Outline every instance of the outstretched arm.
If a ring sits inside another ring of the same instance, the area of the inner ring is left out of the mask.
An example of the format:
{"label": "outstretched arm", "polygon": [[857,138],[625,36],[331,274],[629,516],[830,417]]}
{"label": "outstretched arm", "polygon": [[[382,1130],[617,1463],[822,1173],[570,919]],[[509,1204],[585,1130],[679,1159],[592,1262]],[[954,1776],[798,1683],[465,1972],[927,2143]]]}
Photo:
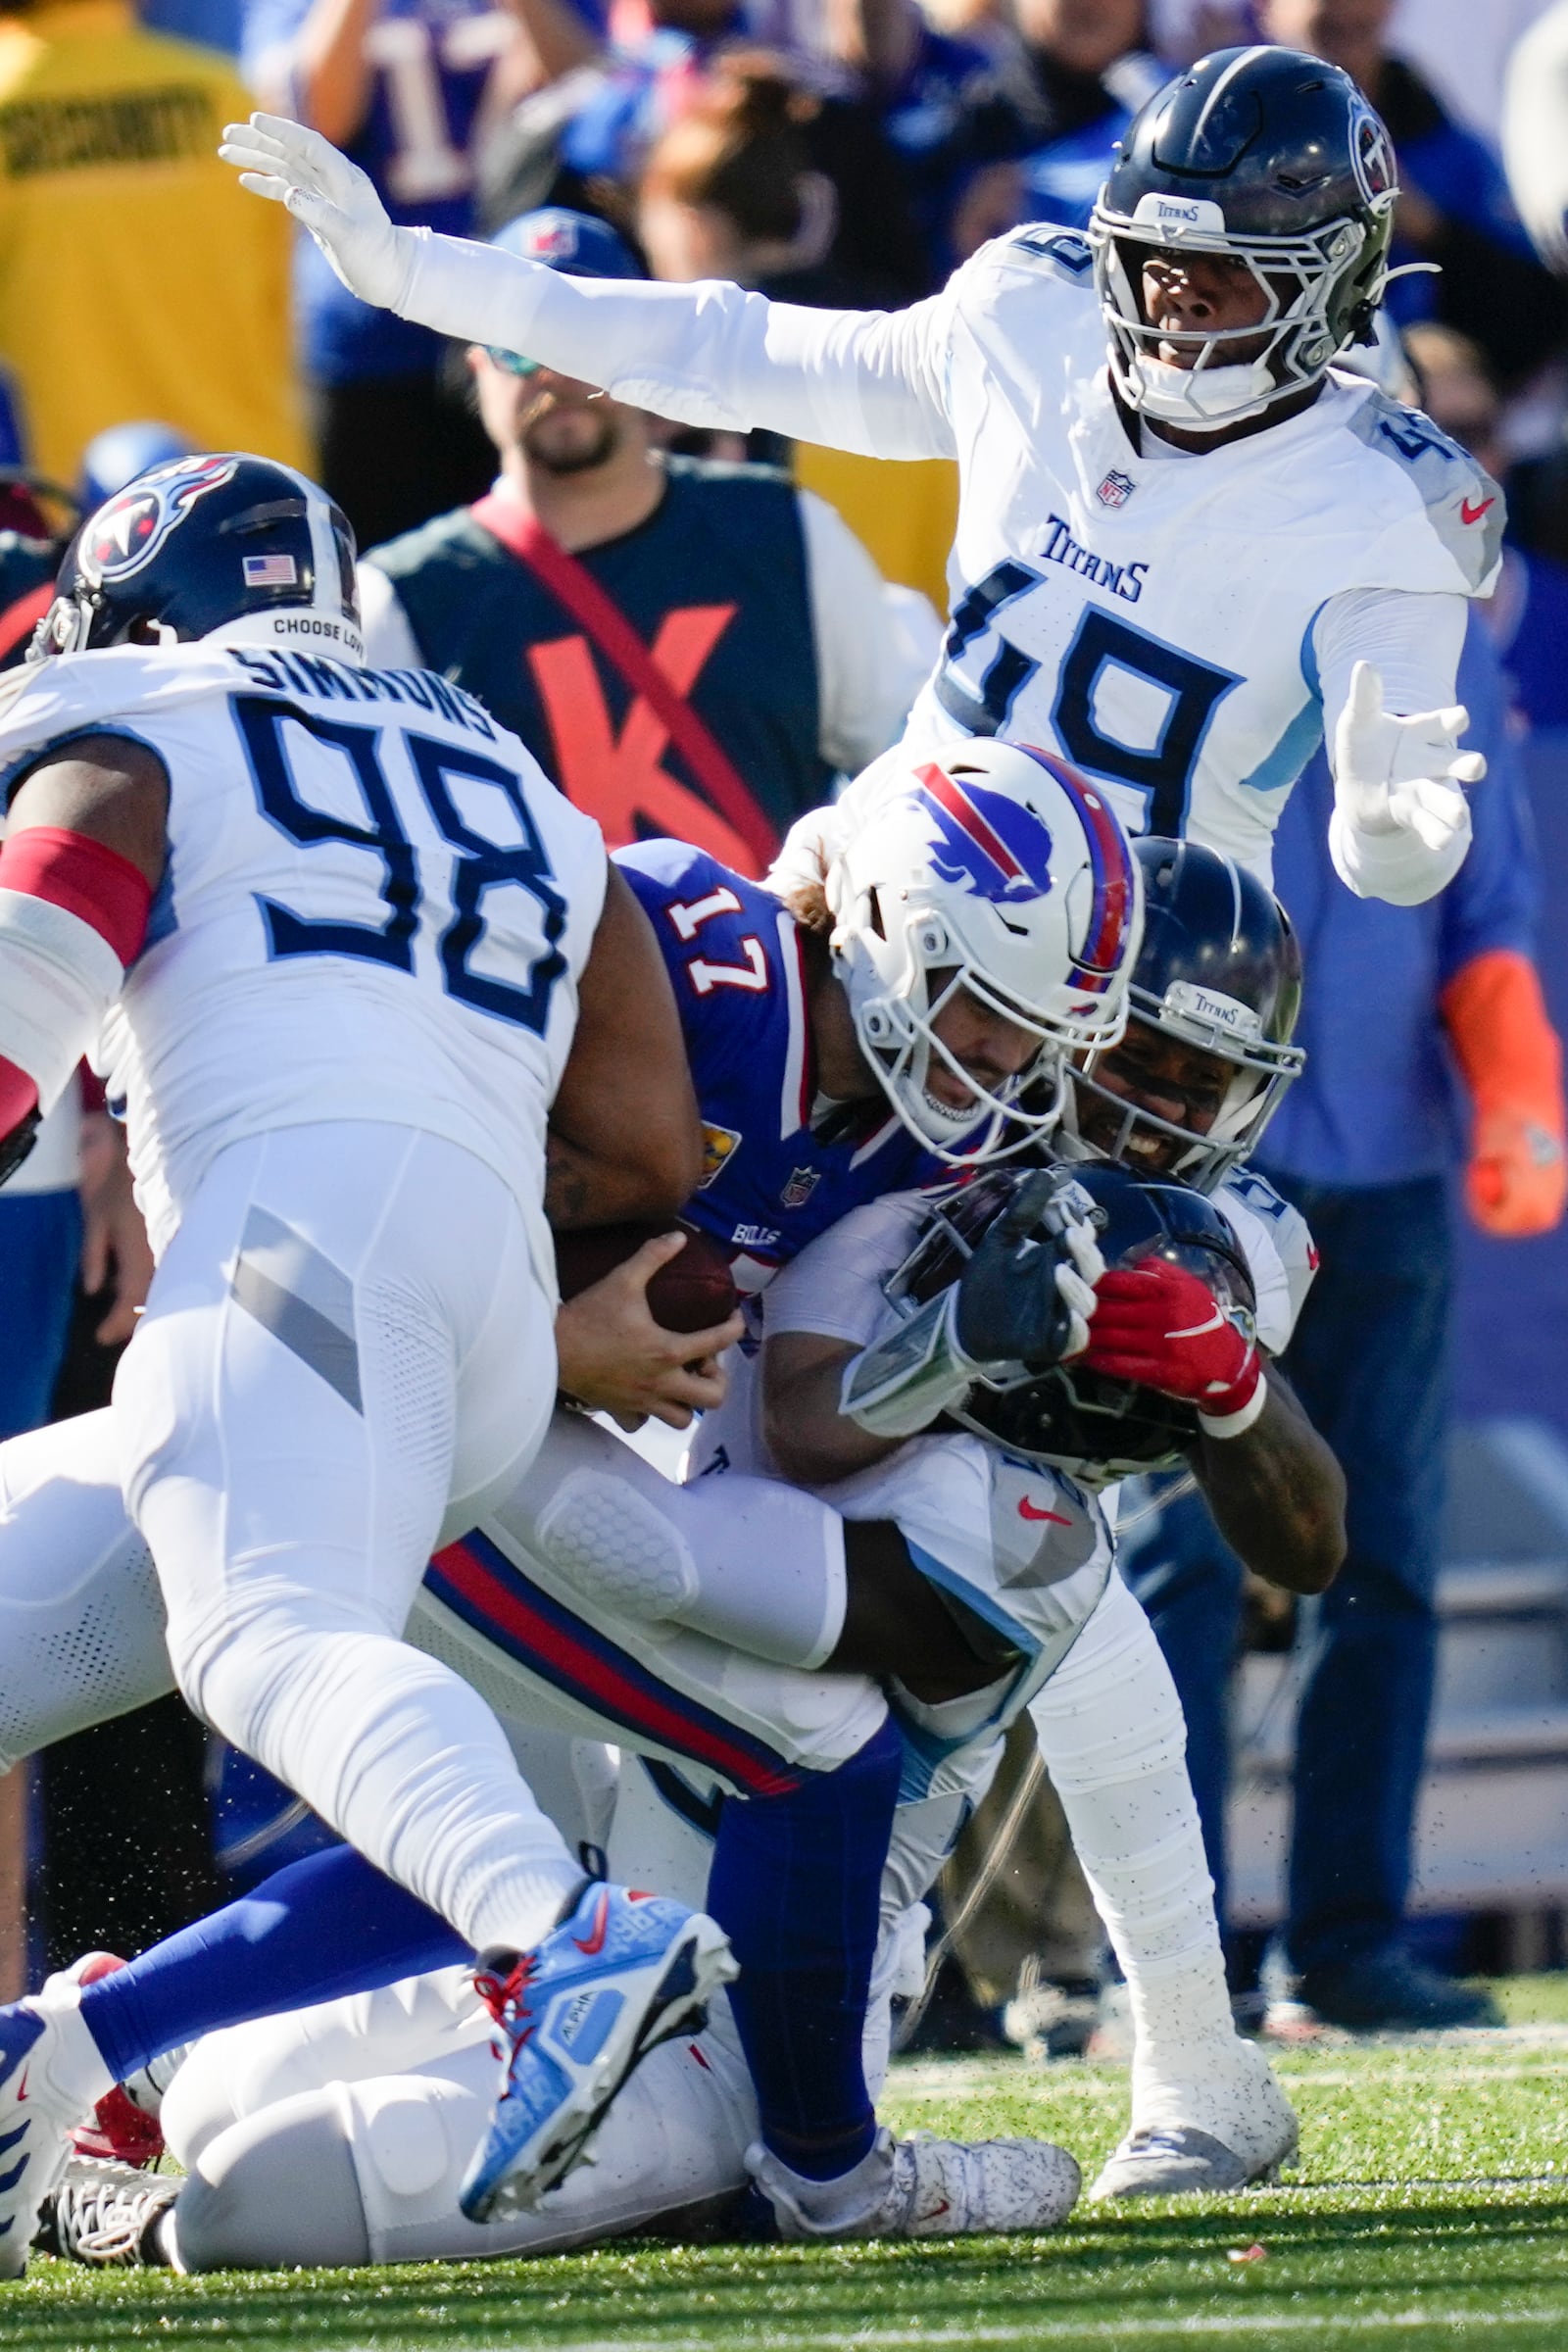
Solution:
{"label": "outstretched arm", "polygon": [[741,431],[759,427],[861,454],[913,460],[956,453],[944,402],[952,290],[897,314],[819,311],[779,304],[727,283],[675,286],[574,278],[493,247],[393,226],[370,180],[317,132],[277,117],[257,114],[248,124],[227,126],[220,155],[241,170],[243,186],[285,206],[312,233],[351,292],[449,336],[519,353],[661,415],[694,425]]}

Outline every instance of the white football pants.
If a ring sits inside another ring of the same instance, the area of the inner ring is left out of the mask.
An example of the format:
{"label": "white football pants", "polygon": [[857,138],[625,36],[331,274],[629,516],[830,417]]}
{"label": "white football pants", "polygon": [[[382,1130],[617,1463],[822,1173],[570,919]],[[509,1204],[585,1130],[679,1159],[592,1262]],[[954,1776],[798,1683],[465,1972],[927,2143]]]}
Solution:
{"label": "white football pants", "polygon": [[178,1686],[192,1707],[476,1945],[531,1946],[582,1874],[522,1782],[496,1718],[469,1685],[400,1639],[427,1559],[444,1536],[470,1527],[536,1450],[554,1406],[553,1304],[532,1261],[520,1207],[501,1179],[460,1147],[413,1129],[349,1122],[289,1128],[228,1147],[208,1168],[159,1267],[143,1319],[117,1376],[114,1410],[126,1502],[153,1554],[167,1608],[169,1652]]}

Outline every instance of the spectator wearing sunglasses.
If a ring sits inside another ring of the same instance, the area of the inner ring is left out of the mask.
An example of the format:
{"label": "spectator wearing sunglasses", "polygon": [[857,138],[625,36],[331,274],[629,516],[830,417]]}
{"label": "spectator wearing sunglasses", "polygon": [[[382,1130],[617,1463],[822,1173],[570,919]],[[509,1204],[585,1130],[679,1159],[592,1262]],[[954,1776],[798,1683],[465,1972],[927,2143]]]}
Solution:
{"label": "spectator wearing sunglasses", "polygon": [[[383,666],[430,666],[473,692],[528,745],[567,796],[598,818],[612,847],[665,834],[695,843],[743,872],[761,873],[792,819],[826,797],[834,771],[855,771],[894,740],[933,655],[938,623],[925,601],[889,586],[834,510],[771,468],[665,457],[655,418],[519,355],[471,347],[467,354],[480,418],[502,466],[490,495],[369,553],[361,572],[369,658]],[[579,277],[629,278],[642,273],[627,244],[602,220],[558,207],[522,215],[494,240],[504,248]]]}

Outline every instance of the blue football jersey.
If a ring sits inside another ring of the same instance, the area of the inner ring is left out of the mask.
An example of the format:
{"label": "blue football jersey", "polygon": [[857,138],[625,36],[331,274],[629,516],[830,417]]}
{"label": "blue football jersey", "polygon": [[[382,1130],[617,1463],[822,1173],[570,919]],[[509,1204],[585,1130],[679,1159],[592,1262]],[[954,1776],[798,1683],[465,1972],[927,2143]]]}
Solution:
{"label": "blue football jersey", "polygon": [[800,929],[776,897],[701,851],[676,841],[657,840],[615,853],[615,860],[648,913],[674,987],[704,1126],[705,1173],[684,1216],[729,1250],[738,1287],[754,1291],[848,1210],[886,1193],[931,1180],[941,1167],[888,1107],[870,1103],[862,1120],[829,1119],[820,1134],[810,1124],[816,1086],[808,1021],[804,944]]}

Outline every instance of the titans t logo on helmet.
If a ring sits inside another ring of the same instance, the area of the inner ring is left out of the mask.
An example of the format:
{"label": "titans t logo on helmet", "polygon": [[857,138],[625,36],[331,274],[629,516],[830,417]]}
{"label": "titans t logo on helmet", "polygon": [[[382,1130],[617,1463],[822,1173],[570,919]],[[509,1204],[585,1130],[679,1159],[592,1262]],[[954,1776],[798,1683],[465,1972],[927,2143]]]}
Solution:
{"label": "titans t logo on helmet", "polygon": [[80,569],[91,582],[113,582],[132,575],[152,560],[199,498],[231,479],[239,460],[233,455],[177,459],[149,471],[109,501],[84,526],[79,551]]}
{"label": "titans t logo on helmet", "polygon": [[916,799],[933,824],[933,867],[942,880],[996,904],[1043,897],[1052,889],[1052,835],[1039,815],[1018,801],[952,775],[933,763],[916,770],[922,788]]}

